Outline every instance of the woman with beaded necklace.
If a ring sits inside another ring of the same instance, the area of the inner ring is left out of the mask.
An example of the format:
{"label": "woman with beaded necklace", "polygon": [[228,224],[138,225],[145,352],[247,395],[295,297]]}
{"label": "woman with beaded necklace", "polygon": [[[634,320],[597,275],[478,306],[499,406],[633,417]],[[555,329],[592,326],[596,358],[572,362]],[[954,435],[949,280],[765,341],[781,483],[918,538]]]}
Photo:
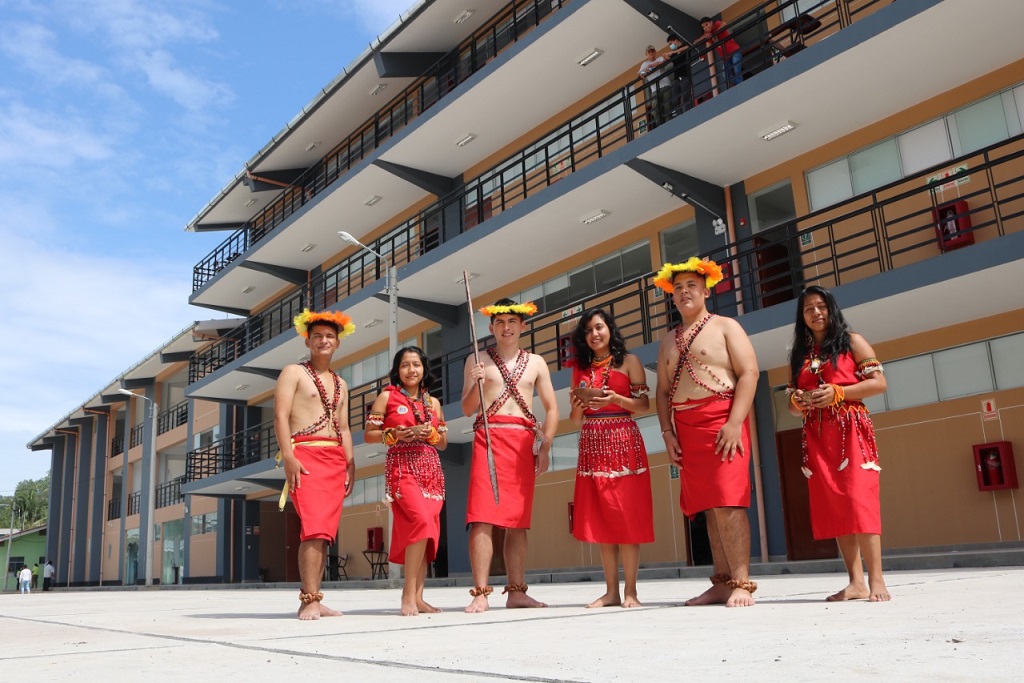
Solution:
{"label": "woman with beaded necklace", "polygon": [[[649,404],[645,370],[637,357],[626,352],[625,343],[611,316],[604,309],[596,308],[584,312],[571,337],[575,366],[573,370],[570,420],[580,426],[579,455],[575,484],[573,534],[579,540],[599,544],[607,591],[587,607],[621,606],[626,608],[640,606],[636,586],[639,567],[639,544],[654,542],[652,490],[647,456],[641,434],[633,418],[633,413],[649,411]],[[618,570],[620,554],[625,578],[624,599],[619,594]]]}
{"label": "woman with beaded necklace", "polygon": [[388,447],[385,466],[385,500],[390,506],[393,522],[389,561],[404,565],[405,582],[402,595],[401,612],[403,616],[414,616],[422,612],[434,613],[442,611],[424,602],[423,593],[428,563],[436,558],[440,534],[440,514],[444,501],[444,478],[437,450],[447,446],[447,430],[439,401],[427,393],[434,381],[425,353],[419,347],[411,346],[399,350],[395,355],[389,377],[391,383],[376,399],[367,420],[364,438],[367,443],[383,443]]}

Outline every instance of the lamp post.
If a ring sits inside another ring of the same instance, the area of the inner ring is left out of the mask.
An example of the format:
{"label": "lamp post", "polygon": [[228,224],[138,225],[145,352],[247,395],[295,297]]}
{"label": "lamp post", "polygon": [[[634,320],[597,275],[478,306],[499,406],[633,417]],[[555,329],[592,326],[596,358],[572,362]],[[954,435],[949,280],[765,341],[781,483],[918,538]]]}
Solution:
{"label": "lamp post", "polygon": [[386,290],[389,296],[389,358],[393,359],[398,350],[398,281],[397,270],[382,254],[362,243],[347,231],[338,231],[338,236],[343,241],[359,247],[379,259],[384,264],[386,271]]}
{"label": "lamp post", "polygon": [[145,541],[145,563],[146,569],[145,586],[153,586],[153,529],[155,525],[155,503],[157,479],[156,475],[157,461],[156,441],[158,426],[158,403],[143,395],[137,394],[125,388],[119,388],[117,393],[140,399],[150,404],[151,412],[151,436],[150,445],[151,457],[148,486],[147,523]]}
{"label": "lamp post", "polygon": [[[376,257],[384,264],[386,271],[386,287],[389,297],[389,360],[393,360],[398,350],[398,282],[397,269],[380,253],[364,244],[348,232],[344,231],[338,231],[338,236],[342,241],[357,246]],[[389,562],[389,571],[388,576],[395,579],[401,578],[402,566],[393,562]],[[389,545],[393,526],[393,516],[389,514],[387,529],[388,533],[386,541]]]}
{"label": "lamp post", "polygon": [[6,557],[4,565],[4,578],[3,591],[7,591],[8,576],[10,572],[10,554],[13,532],[13,524],[16,511],[16,504],[13,502],[9,504],[0,504],[0,507],[10,507],[11,511],[8,528],[8,534],[6,540]]}

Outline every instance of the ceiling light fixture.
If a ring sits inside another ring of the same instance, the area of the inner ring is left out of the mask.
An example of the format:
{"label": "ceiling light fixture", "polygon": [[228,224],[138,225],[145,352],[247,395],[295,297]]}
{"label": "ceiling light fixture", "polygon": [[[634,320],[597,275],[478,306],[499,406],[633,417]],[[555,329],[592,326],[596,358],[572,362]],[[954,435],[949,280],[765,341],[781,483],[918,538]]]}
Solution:
{"label": "ceiling light fixture", "polygon": [[604,53],[599,49],[594,48],[588,53],[577,60],[577,64],[580,66],[586,66],[593,61],[599,57]]}
{"label": "ceiling light fixture", "polygon": [[762,133],[759,135],[763,140],[768,141],[772,140],[794,129],[798,125],[791,121],[785,121]]}
{"label": "ceiling light fixture", "polygon": [[378,195],[373,195],[364,202],[365,206],[371,207],[373,206],[382,200],[382,197]]}
{"label": "ceiling light fixture", "polygon": [[319,146],[320,146],[321,142],[320,141],[316,141],[309,144],[305,149],[306,152],[311,152]]}
{"label": "ceiling light fixture", "polygon": [[478,137],[474,134],[469,133],[455,143],[459,147],[464,147]]}
{"label": "ceiling light fixture", "polygon": [[580,222],[584,224],[591,224],[600,220],[610,215],[610,212],[602,209],[596,212],[580,218]]}
{"label": "ceiling light fixture", "polygon": [[257,203],[257,200],[254,198],[250,198],[244,205],[245,208],[249,208]]}
{"label": "ceiling light fixture", "polygon": [[371,328],[381,324],[383,321],[379,319],[373,319],[363,324],[365,328]]}
{"label": "ceiling light fixture", "polygon": [[453,23],[457,25],[461,24],[465,22],[474,14],[474,10],[465,10],[453,20]]}
{"label": "ceiling light fixture", "polygon": [[379,83],[368,93],[372,96],[376,96],[386,89],[387,85],[383,83]]}
{"label": "ceiling light fixture", "polygon": [[250,284],[243,288],[242,293],[243,294],[248,294],[254,291],[256,288],[255,286]]}
{"label": "ceiling light fixture", "polygon": [[250,386],[249,384],[245,383],[236,386],[235,389],[237,391],[244,391],[244,390],[249,388]]}
{"label": "ceiling light fixture", "polygon": [[318,246],[314,243],[308,243],[302,247],[300,251],[303,253],[308,253],[315,249]]}

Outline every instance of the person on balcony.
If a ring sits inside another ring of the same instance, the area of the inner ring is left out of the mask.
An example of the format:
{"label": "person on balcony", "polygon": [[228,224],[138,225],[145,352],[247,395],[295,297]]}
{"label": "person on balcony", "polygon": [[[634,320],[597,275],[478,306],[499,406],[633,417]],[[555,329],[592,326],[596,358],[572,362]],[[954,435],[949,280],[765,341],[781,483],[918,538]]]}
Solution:
{"label": "person on balcony", "polygon": [[423,593],[428,564],[435,560],[440,538],[440,515],[445,497],[445,484],[438,451],[447,447],[447,429],[439,400],[427,392],[435,382],[426,356],[420,347],[412,346],[399,350],[394,357],[389,377],[391,384],[376,397],[366,422],[364,436],[366,443],[383,443],[388,447],[385,464],[385,501],[390,506],[393,524],[389,561],[404,565],[404,584],[401,601],[402,616],[415,616],[421,612],[434,613],[442,611],[424,601]]}
{"label": "person on balcony", "polygon": [[709,47],[713,47],[714,51],[725,66],[726,77],[730,85],[738,84],[743,81],[742,52],[739,46],[721,21],[712,19],[708,17],[704,17],[699,20],[704,33],[696,39],[696,42],[705,41]]}
{"label": "person on balcony", "polygon": [[275,390],[274,428],[280,448],[279,461],[284,465],[285,483],[280,502],[282,510],[289,494],[300,520],[300,544],[298,550],[298,562],[301,581],[299,619],[312,620],[341,614],[322,604],[323,595],[320,589],[329,544],[333,544],[337,535],[344,497],[352,492],[356,476],[352,441],[348,420],[347,384],[329,367],[341,339],[353,332],[355,327],[348,315],[338,312],[312,312],[307,309],[293,319],[296,330],[305,340],[311,359],[300,364],[288,364],[280,373]]}
{"label": "person on balcony", "polygon": [[[506,529],[503,552],[509,583],[505,588],[507,608],[534,608],[547,606],[526,594],[525,563],[527,552],[527,531],[530,527],[536,476],[548,470],[550,445],[558,426],[558,409],[548,366],[541,356],[523,351],[519,346],[525,318],[538,310],[532,303],[520,304],[510,299],[502,299],[480,311],[491,318],[489,329],[496,341],[496,347],[489,348],[481,363],[475,363],[472,356],[466,361],[461,406],[465,416],[477,415],[467,503],[466,525],[470,525],[469,549],[474,588],[469,591],[473,599],[465,612],[476,613],[488,610],[490,565],[494,553],[492,531],[495,526]],[[532,402],[535,390],[545,411],[545,422],[541,424],[532,412]],[[477,385],[482,380],[483,404]],[[488,429],[483,427],[484,413],[487,419]]]}
{"label": "person on balcony", "polygon": [[[572,334],[573,365],[570,421],[580,426],[579,453],[574,489],[572,534],[580,541],[599,544],[606,585],[606,593],[586,606],[590,608],[611,606],[638,607],[637,581],[641,544],[654,542],[652,487],[647,455],[642,436],[632,414],[650,410],[645,370],[637,357],[627,352],[624,341],[612,317],[603,309],[595,308],[584,312]],[[620,555],[625,579],[624,600],[619,591],[618,569]]]}
{"label": "person on balcony", "polygon": [[666,120],[669,106],[671,85],[670,79],[662,74],[666,67],[667,61],[666,57],[657,54],[656,48],[652,45],[648,45],[645,51],[645,59],[640,66],[638,73],[645,80],[647,96],[644,103],[648,114],[649,128],[653,129]]}
{"label": "person on balcony", "polygon": [[669,294],[683,322],[660,341],[658,359],[657,411],[668,456],[681,470],[680,502],[683,513],[691,518],[705,511],[715,573],[711,578],[712,587],[699,596],[686,601],[687,605],[724,604],[729,607],[751,606],[757,584],[749,579],[750,531],[746,508],[750,505],[750,439],[747,418],[754,398],[758,376],[757,360],[750,340],[737,321],[707,312],[706,303],[712,288],[723,279],[722,270],[714,261],[693,257],[684,263],[666,264],[656,275],[654,283]]}
{"label": "person on balcony", "polygon": [[[880,470],[873,426],[863,399],[883,393],[887,387],[882,368],[872,348],[862,336],[851,331],[832,293],[823,287],[809,286],[798,299],[794,337],[790,359],[790,413],[803,417],[803,473],[808,481],[812,532],[815,539],[836,538],[848,572],[849,584],[828,598],[828,602],[866,598],[873,603],[892,599],[883,579],[881,553]],[[868,585],[864,583],[862,555],[868,570]]]}

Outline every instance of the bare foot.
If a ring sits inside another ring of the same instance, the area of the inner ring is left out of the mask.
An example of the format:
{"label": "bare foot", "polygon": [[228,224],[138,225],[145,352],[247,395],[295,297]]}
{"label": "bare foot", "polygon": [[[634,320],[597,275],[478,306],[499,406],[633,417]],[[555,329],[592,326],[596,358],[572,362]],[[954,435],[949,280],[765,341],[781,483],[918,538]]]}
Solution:
{"label": "bare foot", "polygon": [[717,604],[724,604],[729,600],[732,590],[723,583],[714,585],[698,596],[687,600],[684,604],[688,606],[693,606]]}
{"label": "bare foot", "polygon": [[342,612],[334,610],[320,603],[320,607],[319,612],[320,617],[330,617],[343,616]]}
{"label": "bare foot", "polygon": [[442,610],[433,606],[426,602],[421,599],[417,599],[416,604],[417,609],[422,613],[438,613],[442,612]]}
{"label": "bare foot", "polygon": [[726,603],[726,607],[740,607],[753,606],[755,601],[750,592],[742,588],[736,587],[738,588],[733,589]]}
{"label": "bare foot", "polygon": [[863,599],[867,598],[869,594],[866,588],[863,584],[859,584],[851,583],[843,589],[827,597],[825,601],[833,602]]}
{"label": "bare foot", "polygon": [[467,613],[481,613],[489,610],[489,603],[486,595],[479,595],[474,597],[470,604],[464,611]]}
{"label": "bare foot", "polygon": [[604,595],[592,602],[586,605],[587,608],[595,608],[611,606],[618,606],[622,604],[620,596],[616,594],[605,593]]}
{"label": "bare foot", "polygon": [[509,593],[506,603],[506,608],[510,609],[517,608],[541,608],[548,606],[544,603],[540,602],[530,597],[524,592],[517,591]]}
{"label": "bare foot", "polygon": [[319,603],[315,602],[301,604],[297,612],[298,619],[303,620],[318,620],[321,616]]}
{"label": "bare foot", "polygon": [[891,600],[891,597],[884,582],[884,580],[880,579],[876,582],[869,579],[870,591],[868,598],[869,602],[882,602]]}
{"label": "bare foot", "polygon": [[419,610],[415,600],[413,599],[408,600],[403,598],[401,605],[401,616],[416,616],[419,614]]}
{"label": "bare foot", "polygon": [[642,603],[637,599],[637,596],[633,595],[627,595],[624,600],[622,604],[622,608],[630,608],[641,607]]}

